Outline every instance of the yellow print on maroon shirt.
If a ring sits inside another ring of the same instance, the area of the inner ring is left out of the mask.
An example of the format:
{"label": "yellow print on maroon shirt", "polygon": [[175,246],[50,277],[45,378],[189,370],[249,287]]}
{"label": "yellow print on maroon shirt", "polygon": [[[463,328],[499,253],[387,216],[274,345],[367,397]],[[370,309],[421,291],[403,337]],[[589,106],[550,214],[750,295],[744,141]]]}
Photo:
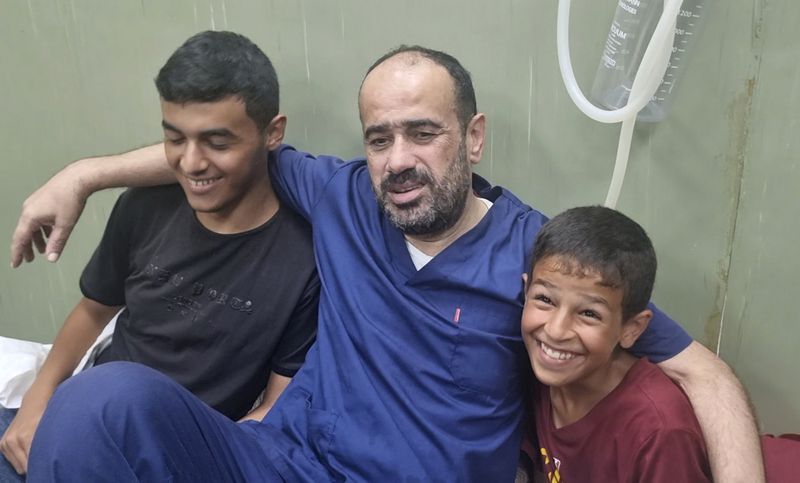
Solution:
{"label": "yellow print on maroon shirt", "polygon": [[551,458],[546,448],[540,448],[540,453],[542,457],[543,469],[547,477],[548,483],[562,483],[562,481],[559,470],[562,462],[556,458]]}

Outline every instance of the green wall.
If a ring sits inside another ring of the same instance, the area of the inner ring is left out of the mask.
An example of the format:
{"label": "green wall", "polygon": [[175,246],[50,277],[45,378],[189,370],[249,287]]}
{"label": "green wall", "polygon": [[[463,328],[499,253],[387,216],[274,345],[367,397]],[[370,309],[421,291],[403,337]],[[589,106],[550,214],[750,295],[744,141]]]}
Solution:
{"label": "green wall", "polygon": [[[480,109],[489,116],[488,146],[478,171],[550,215],[574,205],[602,202],[609,183],[619,127],[598,124],[582,115],[567,97],[558,71],[555,50],[555,0],[407,0],[403,2],[356,0],[191,1],[121,0],[0,0],[0,74],[3,204],[0,214],[0,237],[9,240],[23,199],[62,166],[81,156],[118,152],[160,139],[158,102],[152,79],[169,54],[192,33],[209,28],[234,30],[249,36],[273,59],[281,80],[283,110],[289,117],[288,141],[312,152],[355,156],[362,152],[355,94],[364,70],[381,54],[399,43],[417,43],[454,53],[473,73]],[[699,340],[718,352],[737,370],[752,396],[765,430],[800,432],[800,386],[795,368],[800,364],[800,333],[793,318],[793,301],[800,293],[796,276],[800,263],[791,249],[800,243],[800,225],[796,223],[800,174],[797,110],[800,106],[799,3],[791,0],[729,0],[713,3],[701,40],[696,44],[667,122],[636,127],[629,172],[618,207],[642,223],[653,237],[661,261],[655,300]],[[92,197],[60,263],[35,262],[16,270],[0,267],[0,335],[49,341],[78,297],[77,280],[99,237],[117,192],[108,192]],[[574,0],[571,23],[573,60],[579,81],[588,90],[614,10],[615,0]]]}

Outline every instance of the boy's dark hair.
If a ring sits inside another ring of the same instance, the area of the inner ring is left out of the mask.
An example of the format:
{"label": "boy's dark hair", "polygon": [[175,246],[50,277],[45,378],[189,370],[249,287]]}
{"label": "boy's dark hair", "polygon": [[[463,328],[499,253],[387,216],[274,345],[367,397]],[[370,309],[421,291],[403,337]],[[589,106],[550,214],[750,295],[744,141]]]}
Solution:
{"label": "boy's dark hair", "polygon": [[650,299],[654,283],[657,265],[655,252],[651,241],[641,226],[618,211],[600,206],[590,206],[569,209],[550,220],[541,228],[535,243],[529,277],[531,281],[533,267],[539,262],[549,257],[559,257],[560,269],[566,273],[582,275],[594,272],[600,275],[604,285],[623,290],[622,308],[623,322],[645,309]]}
{"label": "boy's dark hair", "polygon": [[447,70],[454,83],[454,95],[456,103],[457,115],[462,132],[465,132],[470,120],[477,112],[476,98],[470,74],[460,63],[457,59],[447,53],[416,45],[400,45],[385,54],[372,64],[366,72],[365,77],[379,65],[388,59],[400,54],[409,52],[418,54]]}
{"label": "boy's dark hair", "polygon": [[244,36],[232,32],[206,31],[194,35],[175,51],[160,70],[155,80],[158,91],[163,100],[174,103],[203,102],[215,102],[230,96],[237,96],[244,102],[246,114],[263,130],[279,112],[279,87],[276,73],[269,59],[257,46]]}

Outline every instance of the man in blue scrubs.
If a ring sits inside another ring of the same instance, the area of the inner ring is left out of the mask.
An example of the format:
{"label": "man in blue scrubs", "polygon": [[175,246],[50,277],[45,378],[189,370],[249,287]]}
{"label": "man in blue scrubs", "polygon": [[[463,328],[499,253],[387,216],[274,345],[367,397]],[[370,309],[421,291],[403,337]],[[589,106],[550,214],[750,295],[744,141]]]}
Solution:
{"label": "man in blue scrubs", "polygon": [[[487,118],[477,111],[470,76],[450,55],[413,46],[388,53],[369,69],[360,91],[359,106],[367,158],[348,162],[325,156],[315,158],[285,146],[270,155],[271,176],[282,199],[312,222],[315,249],[322,283],[318,336],[305,364],[263,422],[233,423],[209,410],[186,391],[150,370],[130,364],[106,365],[69,380],[57,391],[34,440],[29,467],[31,481],[347,481],[512,481],[520,442],[521,399],[520,380],[525,361],[519,326],[526,256],[545,217],[506,191],[471,173],[483,150]],[[755,428],[738,384],[725,365],[691,339],[663,314],[659,313],[636,348],[684,385],[703,425],[719,480],[759,481],[760,463]],[[32,255],[31,238],[47,219],[71,226],[81,203],[65,187],[93,190],[132,182],[140,177],[169,183],[171,173],[161,168],[157,149],[147,148],[129,153],[124,167],[100,158],[78,161],[29,199],[12,245],[12,264]],[[90,404],[77,404],[89,387],[94,393]],[[62,246],[66,237],[58,234],[53,246]],[[725,472],[737,458],[743,466]]]}

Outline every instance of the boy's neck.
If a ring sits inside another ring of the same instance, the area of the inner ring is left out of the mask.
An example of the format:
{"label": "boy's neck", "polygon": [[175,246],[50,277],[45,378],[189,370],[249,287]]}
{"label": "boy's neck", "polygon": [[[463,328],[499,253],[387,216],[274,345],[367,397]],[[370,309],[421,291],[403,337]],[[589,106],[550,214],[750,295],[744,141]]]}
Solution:
{"label": "boy's neck", "polygon": [[596,405],[613,391],[620,383],[629,370],[638,359],[622,349],[617,349],[606,366],[599,368],[583,379],[574,382],[560,387],[549,387],[553,421],[556,428],[560,428],[578,421],[587,415]]}
{"label": "boy's neck", "polygon": [[249,191],[235,206],[231,211],[209,213],[195,212],[197,219],[206,229],[219,234],[231,234],[242,233],[256,228],[264,224],[274,216],[280,207],[280,203],[268,178],[262,182],[258,183],[255,188]]}

